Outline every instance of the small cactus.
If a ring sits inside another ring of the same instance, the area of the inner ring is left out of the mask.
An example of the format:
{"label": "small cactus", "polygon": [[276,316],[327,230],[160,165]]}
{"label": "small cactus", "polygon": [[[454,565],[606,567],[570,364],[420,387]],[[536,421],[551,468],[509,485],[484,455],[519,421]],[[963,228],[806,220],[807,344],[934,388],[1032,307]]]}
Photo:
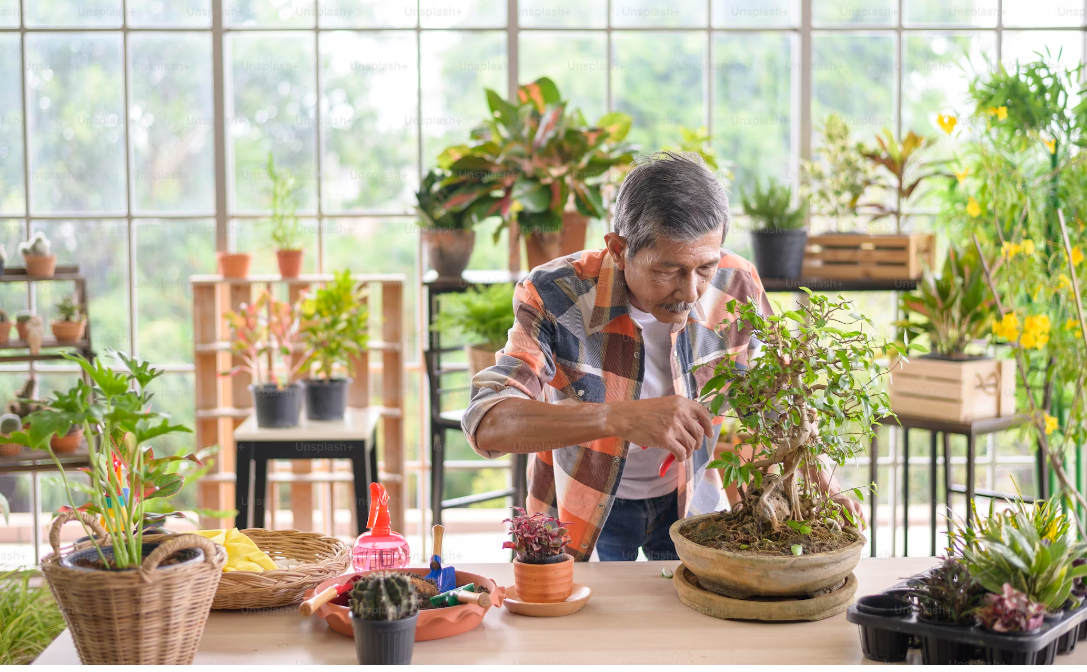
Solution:
{"label": "small cactus", "polygon": [[401,574],[390,572],[379,572],[361,577],[357,580],[350,594],[349,604],[352,612],[356,617],[373,621],[390,621],[413,617],[419,611],[419,599],[415,587],[407,577]]}
{"label": "small cactus", "polygon": [[31,311],[27,310],[23,310],[15,313],[16,322],[21,323],[25,323],[29,321],[35,314]]}
{"label": "small cactus", "polygon": [[9,413],[0,416],[0,435],[9,436],[14,432],[19,431],[22,427],[22,420],[18,415]]}
{"label": "small cactus", "polygon": [[51,253],[51,243],[42,232],[38,231],[33,236],[31,240],[26,242],[20,243],[18,249],[23,256],[49,256]]}

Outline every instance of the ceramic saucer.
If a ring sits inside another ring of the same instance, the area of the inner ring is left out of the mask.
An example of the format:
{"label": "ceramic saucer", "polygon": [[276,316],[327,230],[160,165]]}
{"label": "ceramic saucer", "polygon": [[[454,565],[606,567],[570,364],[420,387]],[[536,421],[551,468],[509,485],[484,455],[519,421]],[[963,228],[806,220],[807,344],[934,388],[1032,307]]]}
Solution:
{"label": "ceramic saucer", "polygon": [[565,601],[556,603],[537,603],[521,601],[514,586],[505,587],[506,595],[502,605],[512,613],[521,615],[537,617],[556,617],[569,615],[577,612],[587,603],[593,592],[591,588],[574,582],[571,594]]}

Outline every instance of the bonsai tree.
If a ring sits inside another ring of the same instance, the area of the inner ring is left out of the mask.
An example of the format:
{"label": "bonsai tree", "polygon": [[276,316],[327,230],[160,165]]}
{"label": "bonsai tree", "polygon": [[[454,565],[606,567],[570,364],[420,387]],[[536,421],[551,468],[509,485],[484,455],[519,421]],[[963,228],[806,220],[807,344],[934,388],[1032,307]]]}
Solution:
{"label": "bonsai tree", "polygon": [[335,366],[339,365],[350,372],[353,357],[365,351],[368,340],[368,312],[365,300],[365,289],[352,279],[350,271],[346,269],[334,275],[334,279],[302,299],[300,308],[301,320],[301,337],[306,349],[306,356],[302,364],[305,369],[316,366],[316,373],[327,380],[332,380]]}
{"label": "bonsai tree", "polygon": [[519,516],[502,521],[510,524],[513,540],[504,542],[502,548],[513,549],[519,561],[529,564],[548,564],[565,555],[564,546],[569,540],[566,524],[555,518],[542,513],[537,513],[529,516],[523,508],[513,507]]}
{"label": "bonsai tree", "polygon": [[[876,419],[892,415],[885,393],[876,387],[882,372],[877,362],[883,347],[898,352],[894,344],[879,344],[864,328],[865,323],[874,331],[871,321],[854,313],[850,302],[814,294],[804,287],[809,305],[774,316],[761,316],[756,305],[730,301],[728,309],[736,321],[725,320],[718,330],[737,330],[745,343],[750,336],[762,342],[762,353],[745,367],[727,356],[718,363],[702,390],[702,400],[716,416],[726,409],[738,419],[740,431],[750,435],[751,460],[730,451],[707,466],[722,469],[725,485],[736,485],[742,498],[739,507],[720,520],[724,543],[760,551],[802,553],[805,544],[842,534],[844,525],[858,525],[851,512],[817,487],[817,473],[861,454]],[[860,487],[851,489],[857,496],[864,496]]]}
{"label": "bonsai tree", "polygon": [[[250,373],[254,385],[274,385],[281,390],[287,387],[303,363],[294,363],[293,349],[299,339],[299,308],[285,302],[273,300],[265,290],[253,304],[241,304],[239,312],[225,311],[224,316],[228,326],[231,353],[239,357],[243,362],[227,371],[221,375],[235,375],[242,372]],[[276,370],[274,355],[280,358],[280,370]]]}
{"label": "bonsai tree", "polygon": [[471,288],[463,293],[450,295],[444,299],[442,311],[432,325],[431,329],[439,332],[460,334],[471,341],[491,351],[495,351],[503,347],[507,339],[507,335],[514,322],[513,301],[514,285],[506,283],[499,283],[480,288]]}
{"label": "bonsai tree", "polygon": [[930,621],[955,625],[968,625],[973,623],[975,613],[987,592],[971,575],[965,565],[957,559],[947,559],[931,572],[913,577],[907,581],[908,595],[917,602],[923,618]]}
{"label": "bonsai tree", "polygon": [[741,191],[741,200],[744,211],[752,220],[757,230],[772,231],[796,230],[805,228],[808,209],[808,200],[804,199],[797,206],[793,206],[793,192],[789,185],[780,183],[772,177],[767,180],[765,192],[759,180],[755,179],[753,192]]}
{"label": "bonsai tree", "polygon": [[266,169],[267,174],[271,183],[270,202],[272,213],[271,217],[272,229],[271,237],[278,250],[290,251],[302,249],[302,230],[296,212],[297,208],[296,191],[298,186],[296,177],[288,170],[276,170],[273,154],[269,151]]}
{"label": "bonsai tree", "polygon": [[992,330],[995,311],[995,300],[987,282],[977,252],[971,247],[963,250],[951,242],[942,272],[938,277],[926,266],[916,293],[904,293],[901,298],[901,305],[905,318],[897,323],[904,341],[911,341],[923,335],[928,335],[932,351],[942,356],[957,359],[965,358],[967,349],[971,344],[987,339]]}

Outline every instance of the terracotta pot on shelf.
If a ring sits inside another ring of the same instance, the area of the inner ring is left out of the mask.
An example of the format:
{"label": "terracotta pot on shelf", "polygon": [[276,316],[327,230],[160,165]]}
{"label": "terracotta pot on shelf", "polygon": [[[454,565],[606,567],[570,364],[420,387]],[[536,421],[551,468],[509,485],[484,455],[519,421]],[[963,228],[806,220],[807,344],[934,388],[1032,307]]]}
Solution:
{"label": "terracotta pot on shelf", "polygon": [[585,249],[586,234],[589,218],[575,211],[563,212],[562,230],[545,232],[531,231],[526,233],[526,248],[529,270],[562,256],[566,256]]}
{"label": "terracotta pot on shelf", "polygon": [[24,255],[24,259],[27,275],[35,277],[51,277],[55,274],[56,260],[56,254],[44,256],[34,255]]}
{"label": "terracotta pot on shelf", "polygon": [[441,229],[427,228],[422,230],[422,235],[430,268],[436,271],[439,277],[448,277],[459,278],[468,265],[474,248],[475,234],[474,230],[452,229]]}
{"label": "terracotta pot on shelf", "polygon": [[564,601],[572,594],[574,559],[568,554],[563,554],[563,561],[545,564],[535,564],[525,563],[515,558],[513,562],[514,580],[518,597],[522,602],[539,603],[555,603]]}
{"label": "terracotta pot on shelf", "polygon": [[220,274],[225,278],[245,279],[248,276],[251,257],[248,253],[230,253],[218,252],[216,255]]}
{"label": "terracotta pot on shelf", "polygon": [[0,456],[7,457],[18,455],[23,450],[23,446],[13,443],[3,442],[8,438],[5,436],[0,436]]}
{"label": "terracotta pot on shelf", "polygon": [[13,323],[10,321],[0,322],[0,344],[5,344],[10,341],[11,327]]}
{"label": "terracotta pot on shelf", "polygon": [[304,250],[300,249],[286,250],[280,249],[276,251],[277,261],[281,277],[286,278],[295,278],[299,276],[302,270]]}
{"label": "terracotta pot on shelf", "polygon": [[83,428],[78,426],[73,426],[71,431],[62,437],[55,436],[50,439],[50,447],[55,454],[68,454],[75,453],[82,443],[83,435]]}
{"label": "terracotta pot on shelf", "polygon": [[16,329],[19,340],[24,341],[28,340],[29,326],[29,321],[15,321]]}
{"label": "terracotta pot on shelf", "polygon": [[76,342],[82,340],[86,325],[86,320],[72,321],[52,320],[51,326],[54,336],[58,342]]}

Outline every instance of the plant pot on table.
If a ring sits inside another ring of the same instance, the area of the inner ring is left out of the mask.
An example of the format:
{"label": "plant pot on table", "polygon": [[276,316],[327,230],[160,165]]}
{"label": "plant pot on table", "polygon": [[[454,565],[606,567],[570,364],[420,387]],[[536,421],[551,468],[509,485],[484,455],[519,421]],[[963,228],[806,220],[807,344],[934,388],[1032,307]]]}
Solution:
{"label": "plant pot on table", "polygon": [[279,271],[281,278],[297,278],[301,273],[304,256],[304,249],[277,249],[276,254]]}
{"label": "plant pot on table", "polygon": [[518,599],[523,602],[536,603],[556,603],[565,601],[572,594],[574,558],[566,553],[532,563],[523,561],[516,557],[513,562],[514,580]]}
{"label": "plant pot on table", "polygon": [[436,271],[439,277],[460,278],[463,272],[469,264],[475,241],[475,232],[470,229],[442,228],[426,228],[421,231],[430,268]]}
{"label": "plant pot on table", "polygon": [[56,262],[56,255],[32,255],[26,254],[24,257],[26,272],[28,276],[37,277],[51,277],[55,274]]}
{"label": "plant pot on table", "polygon": [[86,320],[74,321],[53,320],[51,323],[51,328],[55,338],[59,342],[77,342],[82,340],[86,326]]}
{"label": "plant pot on table", "polygon": [[306,415],[309,420],[326,421],[343,420],[346,411],[348,390],[351,382],[351,378],[310,378],[304,380],[305,392]]}
{"label": "plant pot on table", "polygon": [[59,455],[75,453],[82,443],[84,432],[83,426],[73,425],[64,436],[53,436],[50,440],[50,447],[54,453]]}
{"label": "plant pot on table", "polygon": [[304,392],[304,386],[297,382],[281,389],[275,384],[250,385],[249,389],[252,396],[258,428],[283,428],[298,426]]}
{"label": "plant pot on table", "polygon": [[251,259],[251,256],[247,253],[231,253],[217,252],[216,255],[219,272],[224,278],[243,279],[248,277]]}
{"label": "plant pot on table", "polygon": [[801,277],[803,263],[807,242],[807,231],[803,229],[764,229],[751,232],[751,237],[756,268],[761,278],[797,279]]}
{"label": "plant pot on table", "polygon": [[389,621],[368,620],[351,615],[350,620],[352,624],[358,661],[362,665],[409,665],[411,661],[419,612],[408,618]]}
{"label": "plant pot on table", "polygon": [[144,544],[142,570],[103,569],[97,551],[87,541],[63,558],[59,552],[61,526],[68,521],[80,519],[95,534],[108,560],[113,555],[110,536],[90,513],[67,512],[54,519],[49,536],[53,552],[42,561],[42,572],[65,619],[81,662],[86,665],[152,664],[157,665],[192,664],[227,557],[224,549],[197,535],[173,535],[167,540]]}

